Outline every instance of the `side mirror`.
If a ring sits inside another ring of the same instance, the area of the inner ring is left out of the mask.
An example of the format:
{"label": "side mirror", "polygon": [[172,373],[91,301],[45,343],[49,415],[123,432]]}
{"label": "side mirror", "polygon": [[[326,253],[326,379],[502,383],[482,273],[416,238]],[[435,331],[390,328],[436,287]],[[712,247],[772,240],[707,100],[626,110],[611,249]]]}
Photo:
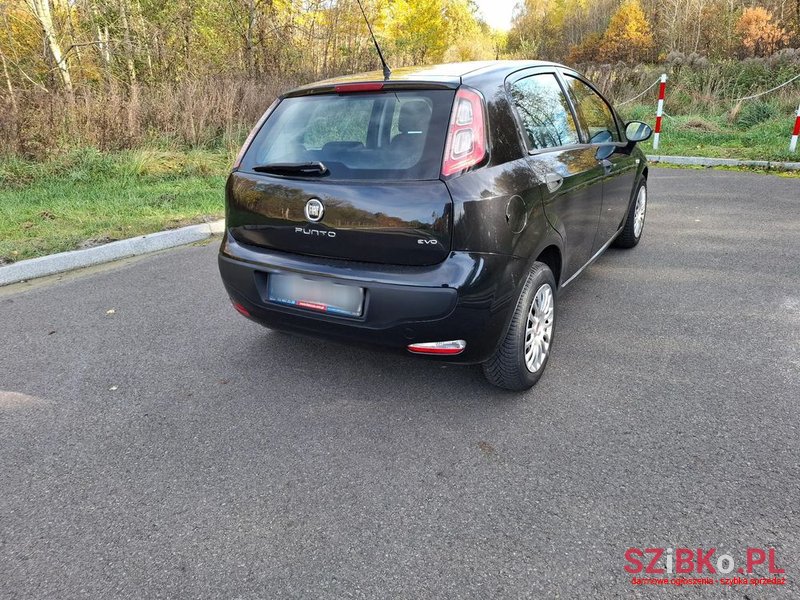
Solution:
{"label": "side mirror", "polygon": [[608,159],[617,149],[613,144],[607,143],[598,146],[595,156],[598,161],[602,161]]}
{"label": "side mirror", "polygon": [[651,127],[644,123],[639,121],[632,121],[626,124],[625,134],[628,141],[634,143],[642,142],[650,138],[653,133]]}
{"label": "side mirror", "polygon": [[596,159],[601,161],[606,159],[612,155],[616,150],[612,133],[607,130],[599,130],[589,140],[590,144],[597,145]]}

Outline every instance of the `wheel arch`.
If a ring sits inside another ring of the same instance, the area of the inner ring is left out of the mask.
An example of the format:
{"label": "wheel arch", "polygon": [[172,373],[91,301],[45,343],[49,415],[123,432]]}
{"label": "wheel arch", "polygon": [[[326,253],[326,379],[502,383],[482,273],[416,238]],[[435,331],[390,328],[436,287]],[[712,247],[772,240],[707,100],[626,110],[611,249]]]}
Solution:
{"label": "wheel arch", "polygon": [[553,274],[557,287],[560,287],[561,281],[561,276],[563,260],[560,248],[553,243],[542,250],[535,259],[534,262],[541,262],[548,266]]}

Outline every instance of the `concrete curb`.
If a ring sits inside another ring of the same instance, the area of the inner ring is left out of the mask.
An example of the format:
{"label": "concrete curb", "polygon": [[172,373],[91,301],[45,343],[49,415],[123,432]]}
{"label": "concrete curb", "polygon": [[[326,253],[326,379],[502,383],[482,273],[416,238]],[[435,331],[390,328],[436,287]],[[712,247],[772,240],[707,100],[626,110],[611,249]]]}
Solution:
{"label": "concrete curb", "polygon": [[179,228],[112,242],[91,248],[60,253],[17,262],[0,268],[0,287],[22,281],[69,271],[134,256],[201,241],[224,231],[224,219],[213,222]]}
{"label": "concrete curb", "polygon": [[718,158],[675,156],[647,155],[647,160],[654,163],[661,163],[678,165],[699,166],[713,167],[716,166],[730,166],[753,167],[761,168],[769,170],[800,170],[800,162],[760,161],[762,160],[743,160]]}

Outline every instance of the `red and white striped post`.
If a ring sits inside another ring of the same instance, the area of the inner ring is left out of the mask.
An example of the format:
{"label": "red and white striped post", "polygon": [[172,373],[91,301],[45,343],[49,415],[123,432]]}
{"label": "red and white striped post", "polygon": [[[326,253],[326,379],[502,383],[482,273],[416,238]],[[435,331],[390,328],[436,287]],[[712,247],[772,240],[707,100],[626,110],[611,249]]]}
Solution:
{"label": "red and white striped post", "polygon": [[662,122],[663,108],[665,94],[665,90],[667,78],[667,74],[662,74],[661,77],[659,89],[659,94],[656,115],[656,119],[654,132],[653,145],[654,150],[658,149]]}
{"label": "red and white striped post", "polygon": [[798,108],[795,121],[792,135],[789,148],[789,152],[795,152],[797,147],[798,140],[798,136],[800,136],[800,105]]}

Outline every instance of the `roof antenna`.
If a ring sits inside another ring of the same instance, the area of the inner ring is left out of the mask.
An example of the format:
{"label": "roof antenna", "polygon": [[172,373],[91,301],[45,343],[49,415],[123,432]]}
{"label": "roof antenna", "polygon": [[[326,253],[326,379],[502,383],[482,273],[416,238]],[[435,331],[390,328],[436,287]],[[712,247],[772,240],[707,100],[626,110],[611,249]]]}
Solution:
{"label": "roof antenna", "polygon": [[368,28],[381,62],[382,63],[384,79],[389,80],[391,74],[391,70],[386,61],[371,27],[371,25],[362,5],[361,0],[357,0],[359,6]]}

